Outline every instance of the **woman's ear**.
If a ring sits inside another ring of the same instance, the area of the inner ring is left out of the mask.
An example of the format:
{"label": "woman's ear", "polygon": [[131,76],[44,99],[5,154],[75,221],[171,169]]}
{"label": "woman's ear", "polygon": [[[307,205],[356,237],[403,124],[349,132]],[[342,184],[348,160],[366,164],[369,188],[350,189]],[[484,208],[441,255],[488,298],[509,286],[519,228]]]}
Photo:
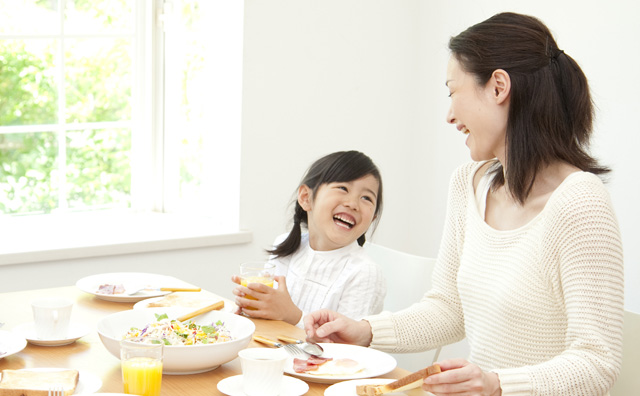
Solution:
{"label": "woman's ear", "polygon": [[311,208],[311,200],[312,190],[308,186],[303,184],[299,187],[298,192],[298,202],[299,204],[305,212],[308,212]]}
{"label": "woman's ear", "polygon": [[496,69],[492,74],[490,81],[490,87],[493,92],[497,104],[501,104],[505,102],[509,98],[511,85],[510,82],[510,76],[505,70],[501,69]]}

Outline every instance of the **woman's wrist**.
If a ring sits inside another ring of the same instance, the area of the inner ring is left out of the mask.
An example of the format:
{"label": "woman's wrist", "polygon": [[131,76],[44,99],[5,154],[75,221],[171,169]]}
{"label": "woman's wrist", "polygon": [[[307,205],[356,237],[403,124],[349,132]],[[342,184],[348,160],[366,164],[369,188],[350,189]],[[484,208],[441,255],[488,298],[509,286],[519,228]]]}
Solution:
{"label": "woman's wrist", "polygon": [[497,373],[493,372],[490,372],[486,374],[486,376],[489,381],[490,393],[491,396],[500,396],[502,395],[499,377]]}

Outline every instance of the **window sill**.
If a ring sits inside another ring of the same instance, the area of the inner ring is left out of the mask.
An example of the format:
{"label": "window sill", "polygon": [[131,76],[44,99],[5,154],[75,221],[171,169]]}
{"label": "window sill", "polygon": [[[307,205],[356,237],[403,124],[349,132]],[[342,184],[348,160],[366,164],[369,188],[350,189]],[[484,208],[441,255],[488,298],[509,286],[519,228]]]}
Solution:
{"label": "window sill", "polygon": [[207,247],[247,243],[252,240],[252,232],[217,228],[211,218],[157,213],[127,213],[97,212],[93,213],[15,217],[1,217],[0,240],[12,242],[0,245],[0,265],[5,265],[127,254],[169,250]]}

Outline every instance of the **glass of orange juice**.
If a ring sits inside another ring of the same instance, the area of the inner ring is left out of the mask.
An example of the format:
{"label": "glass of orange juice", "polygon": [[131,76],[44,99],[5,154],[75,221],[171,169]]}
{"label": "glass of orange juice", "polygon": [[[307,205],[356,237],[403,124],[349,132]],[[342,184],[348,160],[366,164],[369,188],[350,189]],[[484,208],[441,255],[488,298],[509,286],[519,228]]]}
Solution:
{"label": "glass of orange juice", "polygon": [[[274,287],[275,264],[270,262],[263,262],[258,261],[254,262],[248,262],[240,264],[241,285],[246,287],[249,283],[261,283],[270,287]],[[254,299],[253,297],[246,295],[246,299]]]}
{"label": "glass of orange juice", "polygon": [[164,343],[161,340],[156,343],[145,343],[129,340],[122,340],[120,344],[121,350],[121,363],[124,388],[124,393],[145,396],[159,396],[160,392],[162,376],[162,364]]}

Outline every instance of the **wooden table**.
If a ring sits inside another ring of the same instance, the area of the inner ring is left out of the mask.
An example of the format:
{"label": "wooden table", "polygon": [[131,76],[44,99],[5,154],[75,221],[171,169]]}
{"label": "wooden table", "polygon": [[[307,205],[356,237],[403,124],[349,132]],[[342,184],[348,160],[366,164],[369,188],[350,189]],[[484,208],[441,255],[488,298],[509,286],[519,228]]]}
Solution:
{"label": "wooden table", "polygon": [[[51,296],[63,296],[75,300],[71,318],[72,323],[82,323],[94,330],[74,343],[64,346],[47,347],[28,344],[26,348],[19,353],[0,359],[0,370],[44,367],[69,368],[85,370],[101,378],[103,385],[99,392],[123,393],[123,387],[119,360],[109,353],[100,340],[95,329],[98,321],[105,316],[115,312],[131,309],[134,303],[109,302],[83,292],[74,286],[7,293],[0,293],[0,322],[6,323],[1,330],[10,330],[20,324],[33,321],[30,301],[38,297]],[[217,388],[217,383],[224,378],[241,374],[240,362],[238,357],[214,370],[200,374],[184,375],[163,375],[161,396],[199,396],[223,395]],[[256,325],[256,333],[275,339],[277,335],[284,334],[303,339],[305,335],[303,330],[281,321],[275,321],[252,319]],[[321,396],[329,385],[309,382],[309,391],[305,394]],[[398,378],[409,373],[405,370],[398,368],[383,376],[386,378]],[[252,341],[248,347],[263,346]]]}

